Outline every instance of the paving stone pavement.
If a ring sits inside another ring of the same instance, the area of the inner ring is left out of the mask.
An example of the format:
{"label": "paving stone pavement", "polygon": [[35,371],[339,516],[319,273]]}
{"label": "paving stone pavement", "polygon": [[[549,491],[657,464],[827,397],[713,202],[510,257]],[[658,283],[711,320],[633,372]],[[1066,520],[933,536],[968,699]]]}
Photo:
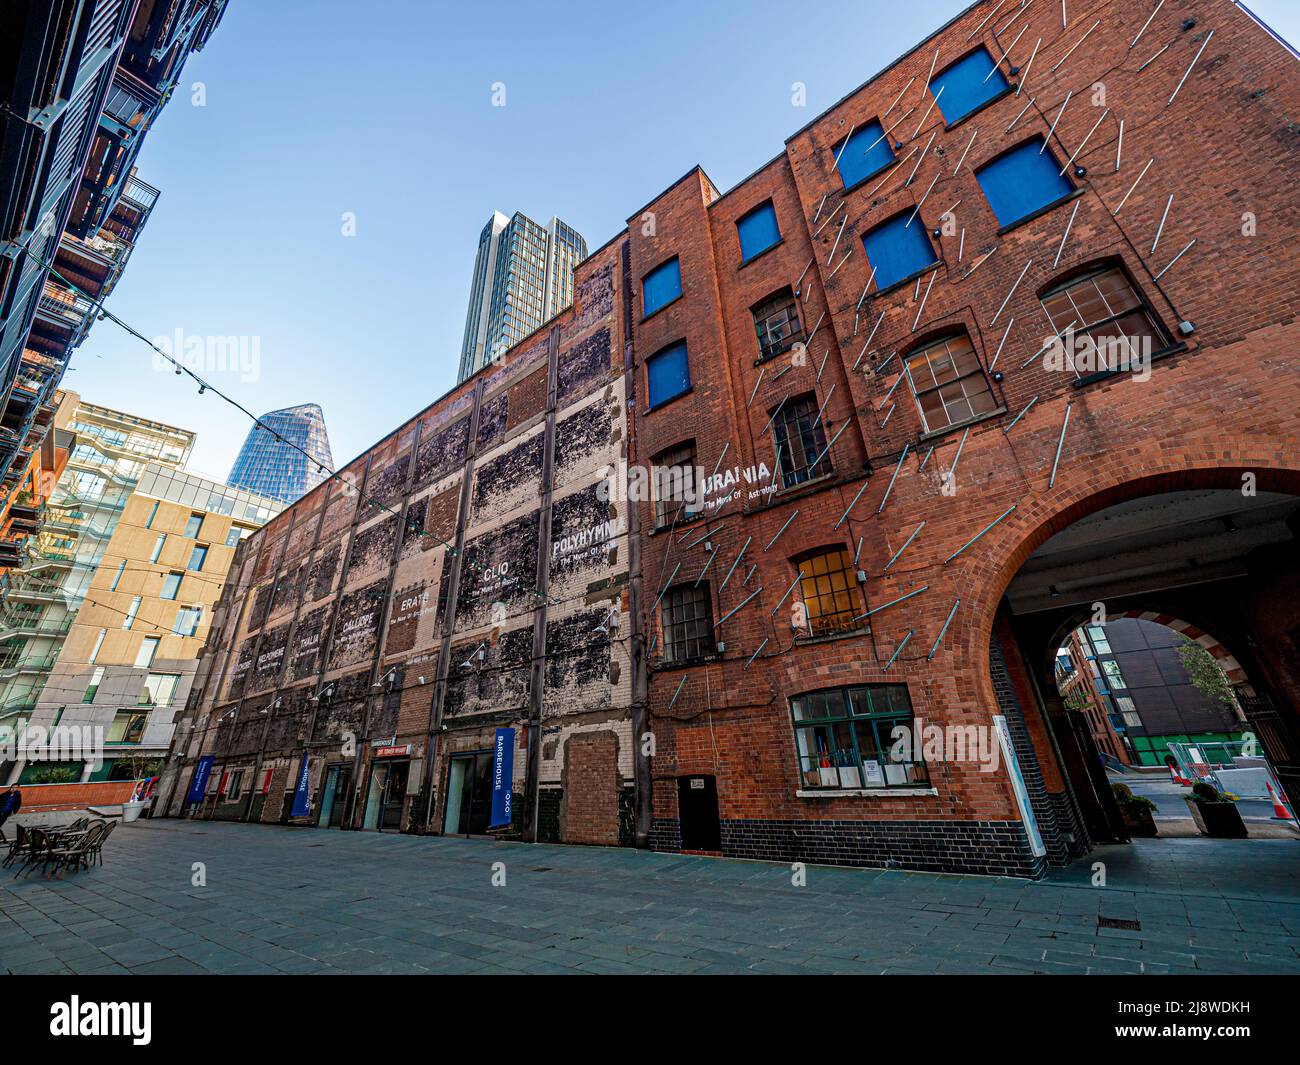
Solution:
{"label": "paving stone pavement", "polygon": [[[0,969],[10,973],[942,973],[1300,973],[1300,841],[1157,840],[1097,849],[1088,859],[1037,883],[1010,879],[808,866],[806,887],[795,887],[785,865],[633,851],[167,820],[124,825],[114,834],[102,867],[58,880],[0,875]],[[1099,927],[1099,917],[1140,922],[1140,929]],[[492,887],[492,864],[505,863],[506,886]],[[1106,887],[1091,886],[1096,861],[1106,864]],[[193,886],[195,862],[205,865],[206,886]]]}

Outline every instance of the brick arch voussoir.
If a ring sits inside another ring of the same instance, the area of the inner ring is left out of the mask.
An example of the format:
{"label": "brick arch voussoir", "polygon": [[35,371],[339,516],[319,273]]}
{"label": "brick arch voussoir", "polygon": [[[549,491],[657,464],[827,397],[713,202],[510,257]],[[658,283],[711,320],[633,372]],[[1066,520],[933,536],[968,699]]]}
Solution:
{"label": "brick arch voussoir", "polygon": [[[1300,495],[1300,441],[1293,437],[1260,437],[1250,441],[1248,454],[1231,455],[1221,438],[1202,437],[1190,440],[1184,437],[1149,446],[1117,449],[1060,470],[1056,484],[1048,489],[1045,476],[1040,487],[1020,500],[1014,512],[988,533],[977,549],[972,548],[961,583],[969,597],[963,626],[954,636],[971,662],[986,659],[996,614],[1005,591],[1023,564],[1042,543],[1078,520],[1113,505],[1149,495],[1210,488],[1236,488],[1245,484],[1244,475],[1253,474],[1255,491]],[[997,705],[988,669],[976,671],[983,705]],[[1216,639],[1210,638],[1233,663],[1230,678],[1241,668]],[[1206,647],[1222,662],[1223,658],[1211,647]],[[1203,630],[1188,626],[1204,637]]]}

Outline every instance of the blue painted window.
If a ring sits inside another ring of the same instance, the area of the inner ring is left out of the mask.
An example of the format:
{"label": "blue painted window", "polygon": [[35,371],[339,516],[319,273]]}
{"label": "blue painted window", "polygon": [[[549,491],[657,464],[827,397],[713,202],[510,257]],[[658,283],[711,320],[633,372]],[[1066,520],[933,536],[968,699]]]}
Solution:
{"label": "blue painted window", "polygon": [[855,185],[881,171],[896,158],[880,122],[874,119],[865,126],[858,128],[848,139],[839,155],[838,169],[845,188]]}
{"label": "blue painted window", "polygon": [[687,347],[685,341],[679,341],[647,359],[648,407],[653,409],[688,391],[691,385]]}
{"label": "blue painted window", "polygon": [[875,272],[876,289],[884,289],[920,271],[938,260],[920,217],[912,218],[911,226],[907,225],[909,213],[898,216],[868,232],[862,239],[870,266]]}
{"label": "blue painted window", "polygon": [[1008,89],[1009,84],[987,50],[981,47],[934,77],[931,82],[931,93],[938,98],[938,106],[946,122],[951,125]]}
{"label": "blue painted window", "polygon": [[976,172],[977,180],[1000,225],[1005,227],[1070,194],[1073,190],[1071,183],[1060,173],[1051,152],[1040,152],[1043,143],[1041,139],[1035,138],[989,163]]}
{"label": "blue painted window", "polygon": [[647,317],[682,294],[681,284],[680,263],[676,257],[651,271],[643,279],[643,316]]}
{"label": "blue painted window", "polygon": [[741,261],[745,262],[779,242],[781,237],[773,205],[769,200],[744,216],[737,223],[741,252]]}

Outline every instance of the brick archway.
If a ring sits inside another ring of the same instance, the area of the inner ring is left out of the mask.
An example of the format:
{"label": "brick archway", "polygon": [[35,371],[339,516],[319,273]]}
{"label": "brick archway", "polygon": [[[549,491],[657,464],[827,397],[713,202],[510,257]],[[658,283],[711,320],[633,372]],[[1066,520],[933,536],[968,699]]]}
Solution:
{"label": "brick archway", "polygon": [[[970,611],[959,637],[970,660],[985,660],[1000,603],[1015,574],[1040,545],[1081,518],[1119,503],[1161,493],[1201,489],[1239,489],[1252,474],[1256,491],[1282,493],[1300,497],[1300,469],[1295,467],[1300,443],[1287,438],[1269,437],[1253,439],[1249,456],[1227,460],[1220,442],[1181,440],[1177,449],[1163,449],[1153,456],[1127,451],[1109,452],[1059,478],[1055,487],[1027,496],[1008,519],[988,534],[985,549],[968,563],[961,582],[969,591]],[[980,670],[976,684],[981,706],[997,706],[993,682],[987,670]],[[1188,625],[1198,643],[1207,634],[1200,627]],[[1209,637],[1225,654],[1227,649]]]}

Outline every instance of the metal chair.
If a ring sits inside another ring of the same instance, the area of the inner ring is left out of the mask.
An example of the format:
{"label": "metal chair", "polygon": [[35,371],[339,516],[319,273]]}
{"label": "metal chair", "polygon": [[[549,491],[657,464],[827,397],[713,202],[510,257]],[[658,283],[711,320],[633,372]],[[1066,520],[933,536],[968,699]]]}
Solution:
{"label": "metal chair", "polygon": [[53,844],[47,850],[43,871],[51,861],[54,865],[53,874],[61,879],[63,870],[69,867],[75,870],[88,867],[93,858],[94,851],[105,833],[107,827],[101,823],[92,825],[83,836],[66,845]]}
{"label": "metal chair", "polygon": [[21,824],[16,827],[16,837],[11,841],[7,841],[9,845],[8,851],[0,865],[8,866],[23,852],[27,849],[30,843],[29,831]]}
{"label": "metal chair", "polygon": [[48,864],[47,853],[53,845],[48,833],[44,830],[39,828],[28,829],[28,845],[24,853],[24,859],[22,864],[14,875],[15,879],[30,868],[34,868],[38,864]]}

